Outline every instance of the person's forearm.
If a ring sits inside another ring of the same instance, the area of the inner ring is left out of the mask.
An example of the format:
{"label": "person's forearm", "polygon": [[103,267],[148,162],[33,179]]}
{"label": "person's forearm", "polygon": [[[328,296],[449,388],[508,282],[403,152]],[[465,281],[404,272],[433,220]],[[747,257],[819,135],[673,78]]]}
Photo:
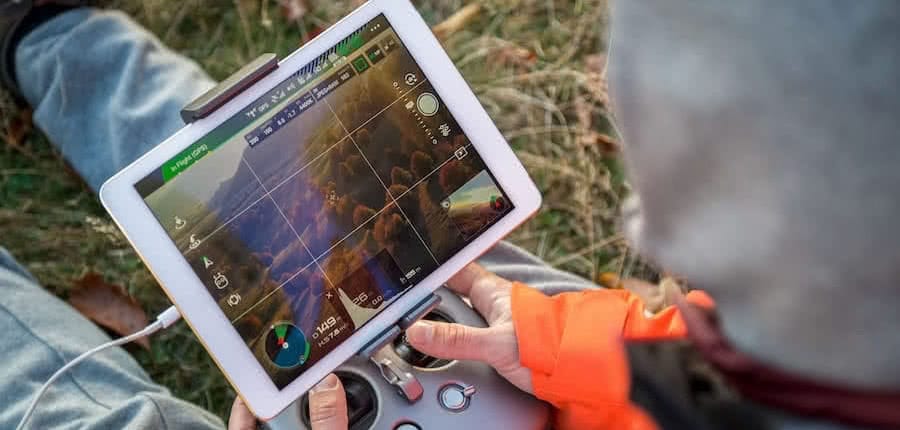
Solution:
{"label": "person's forearm", "polygon": [[[522,364],[531,370],[535,395],[557,407],[555,422],[556,428],[619,428],[626,423],[630,429],[656,428],[642,412],[629,403],[630,375],[622,343],[624,339],[643,340],[671,339],[684,337],[686,333],[684,324],[676,308],[668,308],[652,316],[646,316],[642,302],[637,296],[625,290],[601,289],[583,292],[561,294],[551,297],[522,284],[515,284],[512,294],[512,309]],[[688,300],[704,299],[696,295]]]}

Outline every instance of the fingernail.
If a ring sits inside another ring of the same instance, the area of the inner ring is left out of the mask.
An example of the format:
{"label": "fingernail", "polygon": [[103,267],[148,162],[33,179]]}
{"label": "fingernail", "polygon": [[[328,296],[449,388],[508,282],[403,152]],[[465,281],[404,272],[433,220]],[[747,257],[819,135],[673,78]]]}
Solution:
{"label": "fingernail", "polygon": [[407,337],[410,342],[424,344],[431,342],[434,336],[434,325],[427,321],[418,321],[407,330]]}
{"label": "fingernail", "polygon": [[335,374],[330,374],[317,384],[313,389],[313,391],[320,392],[325,391],[329,391],[337,388],[338,384],[338,378]]}

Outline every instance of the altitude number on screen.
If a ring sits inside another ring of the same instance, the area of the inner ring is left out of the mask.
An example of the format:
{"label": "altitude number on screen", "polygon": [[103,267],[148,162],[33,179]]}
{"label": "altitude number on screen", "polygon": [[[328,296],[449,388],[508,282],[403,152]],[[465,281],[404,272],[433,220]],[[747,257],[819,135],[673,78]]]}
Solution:
{"label": "altitude number on screen", "polygon": [[316,343],[319,348],[323,348],[342,333],[349,328],[349,324],[343,322],[339,319],[332,316],[328,318],[322,323],[317,326],[316,331],[312,334],[312,338]]}
{"label": "altitude number on screen", "polygon": [[352,301],[355,305],[360,306],[374,306],[376,307],[380,305],[384,302],[384,297],[381,295],[375,296],[369,303],[369,294],[365,292],[362,292],[353,299]]}

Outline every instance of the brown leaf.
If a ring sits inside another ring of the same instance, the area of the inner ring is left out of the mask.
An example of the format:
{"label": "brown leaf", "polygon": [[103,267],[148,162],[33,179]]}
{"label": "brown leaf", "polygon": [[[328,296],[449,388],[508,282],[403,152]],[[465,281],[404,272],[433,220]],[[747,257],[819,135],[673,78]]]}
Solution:
{"label": "brown leaf", "polygon": [[592,130],[589,130],[580,136],[579,141],[580,144],[585,147],[590,147],[595,146],[599,147],[600,151],[605,154],[614,154],[620,151],[620,144],[616,139],[606,134],[597,132]]}
{"label": "brown leaf", "polygon": [[532,50],[510,43],[504,46],[488,59],[493,63],[513,65],[528,68],[534,66],[537,62],[537,54]]}
{"label": "brown leaf", "polygon": [[435,25],[432,29],[438,39],[442,41],[459,31],[480,14],[481,10],[481,4],[476,1],[465,6],[442,22]]}
{"label": "brown leaf", "polygon": [[301,41],[301,44],[308,42],[308,41],[313,39],[323,32],[325,29],[320,26],[316,25],[311,29],[307,32],[306,38]]}
{"label": "brown leaf", "polygon": [[32,109],[21,109],[14,117],[6,122],[3,132],[3,137],[4,143],[10,147],[27,155],[31,155],[29,151],[23,146],[25,138],[33,128],[32,119]]}
{"label": "brown leaf", "polygon": [[[89,272],[74,282],[74,287],[69,296],[69,303],[86,317],[98,324],[122,336],[129,335],[142,329],[148,325],[148,318],[139,303],[125,291],[123,287],[105,282],[102,275],[95,272]],[[147,337],[135,341],[149,351],[150,343]]]}

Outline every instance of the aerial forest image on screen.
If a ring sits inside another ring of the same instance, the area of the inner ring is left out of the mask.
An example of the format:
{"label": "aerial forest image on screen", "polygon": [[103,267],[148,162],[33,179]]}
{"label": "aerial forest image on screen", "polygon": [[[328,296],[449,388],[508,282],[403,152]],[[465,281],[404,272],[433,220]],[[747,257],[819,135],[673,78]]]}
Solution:
{"label": "aerial forest image on screen", "polygon": [[513,208],[439,95],[383,17],[378,17],[135,185],[154,214],[279,389],[284,387],[352,334],[398,296],[421,280]]}

